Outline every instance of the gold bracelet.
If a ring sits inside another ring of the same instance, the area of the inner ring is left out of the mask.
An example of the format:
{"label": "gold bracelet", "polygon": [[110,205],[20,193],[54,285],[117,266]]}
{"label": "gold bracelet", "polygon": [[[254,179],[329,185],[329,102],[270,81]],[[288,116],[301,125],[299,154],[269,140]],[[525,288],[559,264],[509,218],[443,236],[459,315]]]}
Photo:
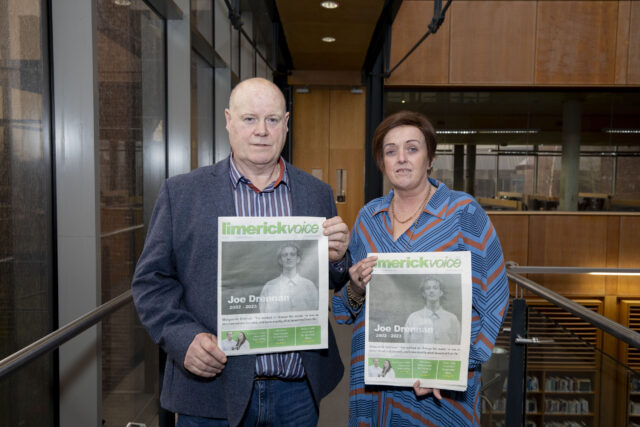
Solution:
{"label": "gold bracelet", "polygon": [[347,285],[347,295],[350,305],[354,308],[359,308],[363,304],[365,297],[365,295],[359,296],[354,295],[354,293],[351,288],[351,283],[350,281]]}

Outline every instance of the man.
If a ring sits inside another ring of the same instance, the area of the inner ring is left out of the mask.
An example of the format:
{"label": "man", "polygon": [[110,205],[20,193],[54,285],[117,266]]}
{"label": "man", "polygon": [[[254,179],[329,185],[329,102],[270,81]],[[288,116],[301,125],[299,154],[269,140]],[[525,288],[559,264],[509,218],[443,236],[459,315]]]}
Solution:
{"label": "man", "polygon": [[229,330],[226,334],[226,339],[222,341],[221,340],[220,348],[225,352],[233,350],[237,342],[233,340],[233,332]]}
{"label": "man", "polygon": [[[282,272],[280,276],[267,282],[263,288],[261,293],[260,312],[265,313],[278,313],[291,311],[318,310],[318,290],[314,284],[308,279],[301,276],[297,273],[297,266],[301,261],[300,250],[295,244],[289,243],[280,247],[277,254],[278,262],[282,268]],[[286,298],[271,298],[272,300],[268,297],[288,297]],[[261,299],[266,297],[266,301]]]}
{"label": "man", "polygon": [[378,377],[382,374],[382,369],[379,365],[379,361],[378,357],[373,359],[373,364],[368,367],[368,376],[371,377]]}
{"label": "man", "polygon": [[426,277],[421,284],[420,290],[425,302],[425,307],[411,314],[408,318],[405,325],[404,340],[408,343],[449,344],[460,344],[460,323],[456,315],[443,309],[440,303],[443,293],[440,281],[432,277]]}
{"label": "man", "polygon": [[285,162],[280,157],[288,128],[288,118],[283,95],[275,85],[265,79],[249,79],[238,84],[232,92],[225,114],[232,155],[212,166],[197,169],[187,174],[169,178],[163,185],[154,209],[144,249],[137,266],[132,285],[134,299],[140,318],[152,337],[168,354],[160,405],[178,414],[178,426],[254,425],[260,423],[275,425],[313,425],[317,424],[319,400],[334,388],[342,376],[343,370],[332,330],[329,330],[329,349],[321,350],[226,357],[217,343],[217,220],[219,216],[317,216],[330,218],[322,224],[329,241],[329,274],[331,283],[343,283],[347,268],[345,255],[349,239],[348,228],[337,215],[332,191],[329,186]]}

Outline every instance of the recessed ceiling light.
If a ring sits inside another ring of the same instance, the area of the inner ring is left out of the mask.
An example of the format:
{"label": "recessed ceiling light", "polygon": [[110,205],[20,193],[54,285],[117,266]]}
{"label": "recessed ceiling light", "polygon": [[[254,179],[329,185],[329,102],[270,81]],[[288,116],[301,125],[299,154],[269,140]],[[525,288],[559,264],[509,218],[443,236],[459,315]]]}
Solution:
{"label": "recessed ceiling light", "polygon": [[114,0],[114,2],[116,5],[123,6],[131,6],[131,1],[129,0]]}
{"label": "recessed ceiling light", "polygon": [[336,1],[323,1],[320,3],[323,8],[330,9],[334,9],[338,7],[339,7],[339,3]]}
{"label": "recessed ceiling light", "polygon": [[322,41],[327,43],[331,43],[336,41],[336,39],[334,37],[330,36],[326,36],[322,38]]}

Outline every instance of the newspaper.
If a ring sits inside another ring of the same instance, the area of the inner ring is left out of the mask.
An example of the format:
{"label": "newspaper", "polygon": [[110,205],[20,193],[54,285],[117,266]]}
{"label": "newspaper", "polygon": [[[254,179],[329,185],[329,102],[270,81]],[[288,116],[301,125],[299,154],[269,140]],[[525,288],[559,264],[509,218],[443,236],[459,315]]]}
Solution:
{"label": "newspaper", "polygon": [[312,217],[220,217],[218,223],[218,274],[217,295],[218,345],[228,355],[239,355],[327,348],[328,302],[328,238],[323,235],[322,224],[326,218]]}
{"label": "newspaper", "polygon": [[471,325],[472,297],[471,252],[424,252],[420,253],[371,253],[379,258],[366,292],[365,369],[365,383],[396,386],[412,386],[418,378],[422,387],[446,389],[460,391],[466,390]]}

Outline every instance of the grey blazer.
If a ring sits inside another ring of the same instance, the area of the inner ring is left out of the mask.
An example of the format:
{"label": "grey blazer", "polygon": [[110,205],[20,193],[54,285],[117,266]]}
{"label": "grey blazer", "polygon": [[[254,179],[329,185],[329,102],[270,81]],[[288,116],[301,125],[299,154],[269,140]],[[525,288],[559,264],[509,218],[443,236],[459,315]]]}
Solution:
{"label": "grey blazer", "polygon": [[[200,168],[186,174],[170,178],[164,182],[152,215],[143,251],[136,267],[132,284],[134,302],[141,320],[154,341],[164,349],[167,355],[161,400],[162,407],[174,412],[203,417],[227,418],[232,427],[239,424],[250,399],[255,369],[255,355],[229,357],[226,367],[220,375],[212,379],[201,378],[185,370],[183,363],[189,345],[198,333],[207,332],[217,335],[217,217],[222,216],[235,216],[235,210],[227,158],[212,166]],[[328,185],[287,163],[292,202],[293,215],[334,217],[336,213],[332,190]],[[329,349],[301,352],[303,363],[316,404],[337,385],[344,371],[333,332],[329,325]],[[345,282],[347,269],[341,272],[330,265],[330,282],[335,285]]]}

